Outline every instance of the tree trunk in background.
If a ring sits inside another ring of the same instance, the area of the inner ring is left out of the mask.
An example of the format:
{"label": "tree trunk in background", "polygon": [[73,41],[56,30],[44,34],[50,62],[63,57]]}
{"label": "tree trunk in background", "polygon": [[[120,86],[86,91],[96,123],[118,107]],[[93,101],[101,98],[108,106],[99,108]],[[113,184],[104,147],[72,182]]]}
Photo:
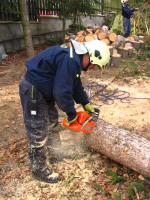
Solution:
{"label": "tree trunk in background", "polygon": [[93,134],[86,134],[85,137],[85,142],[86,146],[87,146],[98,152],[103,154],[115,161],[120,163],[128,167],[145,176],[150,178],[150,141],[136,134],[123,129],[121,129],[99,119],[94,130]]}
{"label": "tree trunk in background", "polygon": [[33,45],[31,31],[29,21],[28,11],[27,8],[26,1],[24,0],[19,0],[21,15],[22,25],[24,34],[24,38],[26,50],[26,53],[28,58],[32,58],[35,54],[34,55],[34,50]]}

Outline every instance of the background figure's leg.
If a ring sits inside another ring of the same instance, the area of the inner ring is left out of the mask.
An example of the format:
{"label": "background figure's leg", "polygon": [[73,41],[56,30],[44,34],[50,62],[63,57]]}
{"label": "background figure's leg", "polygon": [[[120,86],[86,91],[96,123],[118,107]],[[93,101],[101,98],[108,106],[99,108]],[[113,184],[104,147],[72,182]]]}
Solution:
{"label": "background figure's leg", "polygon": [[128,19],[124,17],[123,18],[123,36],[126,37],[128,36]]}
{"label": "background figure's leg", "polygon": [[131,29],[131,22],[129,18],[128,27],[128,35],[130,35]]}

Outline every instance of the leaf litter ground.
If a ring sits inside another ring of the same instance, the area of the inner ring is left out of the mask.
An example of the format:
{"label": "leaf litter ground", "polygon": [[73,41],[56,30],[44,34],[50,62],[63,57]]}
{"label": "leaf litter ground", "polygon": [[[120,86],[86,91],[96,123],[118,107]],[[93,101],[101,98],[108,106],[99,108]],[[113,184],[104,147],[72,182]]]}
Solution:
{"label": "leaf litter ground", "polygon": [[[23,121],[22,110],[18,90],[18,84],[23,77],[26,70],[25,63],[27,59],[24,51],[15,54],[11,54],[0,64],[0,109],[1,111],[0,120],[0,178],[1,182],[0,187],[0,200],[4,200],[8,199],[13,200],[40,200],[55,199],[74,200],[78,199],[89,200],[122,199],[120,200],[141,199],[150,199],[150,181],[146,178],[130,169],[120,164],[113,161],[104,155],[98,153],[84,147],[84,134],[65,129],[60,126],[60,132],[64,151],[72,155],[72,159],[65,159],[61,162],[52,165],[53,169],[61,174],[61,181],[56,184],[49,184],[33,179],[31,175],[31,171],[28,158],[28,141]],[[96,106],[100,108],[100,118],[112,124],[136,133],[150,140],[150,98],[149,86],[150,84],[150,77],[142,74],[134,76],[122,76],[126,71],[133,72],[128,68],[124,68],[120,67],[106,69],[101,73],[98,68],[86,73],[83,72],[81,76],[83,83],[86,86],[92,82],[104,85],[110,93],[115,90],[119,90],[129,92],[130,96],[130,102],[123,102],[117,99],[111,104],[106,101],[100,101],[95,95],[91,102]],[[141,72],[149,63],[149,58],[139,63],[135,58],[131,58],[141,67]],[[60,115],[60,124],[65,114],[59,111]],[[82,106],[76,105],[77,111],[82,110]],[[36,53],[40,52],[43,48],[36,48]],[[122,61],[122,66],[127,61]]]}

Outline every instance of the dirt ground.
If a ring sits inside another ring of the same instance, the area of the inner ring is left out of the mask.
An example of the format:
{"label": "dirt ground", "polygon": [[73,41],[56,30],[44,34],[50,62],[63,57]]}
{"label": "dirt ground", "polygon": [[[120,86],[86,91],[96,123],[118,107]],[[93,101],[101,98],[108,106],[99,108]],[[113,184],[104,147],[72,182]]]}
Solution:
{"label": "dirt ground", "polygon": [[[25,64],[24,64],[27,59],[24,51],[19,53],[10,55],[4,60],[0,66],[0,176],[1,182],[0,187],[0,200],[11,199],[25,200],[62,199],[89,199],[94,200],[117,199],[138,199],[137,195],[134,197],[130,198],[126,189],[130,184],[132,182],[144,179],[145,178],[133,171],[130,175],[127,175],[128,169],[126,167],[112,161],[108,158],[95,152],[90,151],[82,147],[82,134],[80,135],[67,129],[60,131],[63,145],[76,155],[73,159],[66,159],[62,162],[53,164],[53,168],[62,175],[62,181],[56,184],[47,184],[33,179],[31,175],[31,170],[29,166],[28,153],[28,141],[23,121],[22,109],[18,92],[18,84],[23,77],[26,70]],[[97,68],[89,72],[83,72],[81,77],[85,86],[92,82],[104,85],[108,91],[118,91],[117,95],[123,92],[120,91],[126,91],[122,96],[123,99],[117,99],[117,97],[102,101],[98,98],[92,99],[93,105],[100,109],[100,118],[112,124],[138,134],[150,140],[150,77],[145,76],[127,77],[128,83],[117,77],[124,71],[118,71],[118,68],[111,67],[102,72]],[[109,165],[111,165],[111,171],[120,173],[120,170],[124,169],[123,177],[126,173],[126,181],[124,185],[119,183],[114,184],[110,183],[110,176],[105,176]],[[149,65],[149,59],[143,61],[143,66]],[[75,105],[78,111],[82,109],[79,105]],[[123,98],[127,95],[130,95],[129,98]],[[58,121],[62,122],[62,116]],[[41,50],[37,48],[37,52]],[[150,199],[149,197],[144,199]]]}

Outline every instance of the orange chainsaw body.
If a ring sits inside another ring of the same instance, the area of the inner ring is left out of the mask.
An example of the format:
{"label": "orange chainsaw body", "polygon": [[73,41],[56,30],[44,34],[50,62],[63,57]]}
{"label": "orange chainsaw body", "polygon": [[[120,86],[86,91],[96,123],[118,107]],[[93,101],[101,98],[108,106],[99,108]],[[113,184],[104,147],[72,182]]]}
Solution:
{"label": "orange chainsaw body", "polygon": [[85,111],[80,111],[78,112],[77,113],[77,118],[76,122],[70,124],[66,122],[66,118],[63,120],[62,124],[63,126],[76,131],[78,132],[82,132],[80,131],[90,134],[94,131],[93,130],[94,126],[95,128],[95,121],[92,119],[89,121],[83,126],[84,122],[89,118],[92,117]]}

